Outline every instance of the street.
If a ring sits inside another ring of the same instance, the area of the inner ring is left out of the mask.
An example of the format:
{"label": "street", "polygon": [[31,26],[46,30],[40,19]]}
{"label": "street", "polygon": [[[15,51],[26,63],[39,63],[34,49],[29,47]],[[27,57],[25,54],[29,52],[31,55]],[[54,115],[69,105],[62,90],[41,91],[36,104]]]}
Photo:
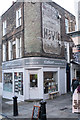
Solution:
{"label": "street", "polygon": [[[46,105],[46,112],[47,118],[57,118],[55,119],[59,118],[61,118],[68,119],[66,118],[72,119],[70,118],[77,120],[77,118],[80,118],[79,114],[75,113],[72,113],[72,102],[71,93],[69,93],[64,95],[58,96],[52,100],[46,100],[47,104]],[[13,114],[13,101],[5,99],[3,99],[2,104],[2,108],[3,114],[7,115],[9,118],[15,118],[19,119],[17,118],[31,118],[32,116],[32,112],[34,104],[35,105],[40,105],[39,102],[41,101],[35,102],[37,101],[31,102],[25,102],[27,101],[23,102],[19,102],[18,105],[18,116],[16,116],[14,117]]]}

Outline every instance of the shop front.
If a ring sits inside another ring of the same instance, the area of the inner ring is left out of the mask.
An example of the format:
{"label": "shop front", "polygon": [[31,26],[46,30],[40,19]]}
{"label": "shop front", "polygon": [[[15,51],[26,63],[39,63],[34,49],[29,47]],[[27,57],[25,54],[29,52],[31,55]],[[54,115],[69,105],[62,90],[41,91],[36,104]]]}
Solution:
{"label": "shop front", "polygon": [[3,79],[3,97],[7,98],[10,99],[8,98],[12,99],[12,97],[16,95],[16,96],[20,97],[18,98],[23,100],[24,99],[23,96],[23,70],[19,70],[15,69],[17,70],[13,69],[9,69],[11,70],[4,70],[3,73],[2,77]]}
{"label": "shop front", "polygon": [[3,97],[7,98],[12,99],[12,97],[16,95],[20,100],[38,99],[48,99],[49,97],[49,93],[58,91],[61,95],[62,94],[66,93],[66,61],[64,60],[53,59],[49,58],[35,57],[31,57],[29,58],[25,58],[17,60],[5,62],[2,64],[3,68],[2,72],[3,90]]}
{"label": "shop front", "polygon": [[[72,86],[72,81],[74,78],[78,80],[79,80],[79,84],[80,82],[80,64],[76,62],[72,61],[71,62],[71,84]],[[72,92],[72,87],[71,90]]]}

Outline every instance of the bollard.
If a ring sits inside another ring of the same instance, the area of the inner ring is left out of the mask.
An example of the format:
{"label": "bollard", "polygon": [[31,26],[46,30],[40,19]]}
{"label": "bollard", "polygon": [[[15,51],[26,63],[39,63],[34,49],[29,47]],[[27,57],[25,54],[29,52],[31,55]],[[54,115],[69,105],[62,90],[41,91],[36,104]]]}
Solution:
{"label": "bollard", "polygon": [[19,97],[15,96],[13,98],[13,116],[17,116],[18,115],[18,111],[17,98]]}
{"label": "bollard", "polygon": [[40,120],[47,120],[46,117],[46,101],[43,101],[43,99],[40,103],[41,107],[40,105]]}

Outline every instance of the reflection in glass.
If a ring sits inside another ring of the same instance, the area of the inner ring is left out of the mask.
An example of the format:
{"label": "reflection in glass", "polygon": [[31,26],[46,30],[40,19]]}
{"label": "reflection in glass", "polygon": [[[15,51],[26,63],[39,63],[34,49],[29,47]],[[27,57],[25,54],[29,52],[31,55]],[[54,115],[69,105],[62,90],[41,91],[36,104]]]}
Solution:
{"label": "reflection in glass", "polygon": [[30,74],[30,87],[38,87],[37,84],[37,74]]}
{"label": "reflection in glass", "polygon": [[15,82],[14,87],[14,91],[19,94],[22,95],[23,95],[23,73],[21,72],[15,72],[14,75],[14,80]]}
{"label": "reflection in glass", "polygon": [[45,95],[47,93],[58,91],[58,83],[57,72],[44,72],[44,91]]}
{"label": "reflection in glass", "polygon": [[12,73],[4,73],[4,77],[3,90],[5,91],[12,92],[12,83],[13,85],[12,78]]}

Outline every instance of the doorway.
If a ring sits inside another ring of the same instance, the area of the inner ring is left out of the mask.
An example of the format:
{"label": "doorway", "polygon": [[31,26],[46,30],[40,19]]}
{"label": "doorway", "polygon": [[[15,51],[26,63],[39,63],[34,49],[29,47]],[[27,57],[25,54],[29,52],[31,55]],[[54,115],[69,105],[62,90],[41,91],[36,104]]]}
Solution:
{"label": "doorway", "polygon": [[29,78],[29,99],[38,99],[39,97],[39,75],[38,71],[34,70],[29,70],[28,74]]}

